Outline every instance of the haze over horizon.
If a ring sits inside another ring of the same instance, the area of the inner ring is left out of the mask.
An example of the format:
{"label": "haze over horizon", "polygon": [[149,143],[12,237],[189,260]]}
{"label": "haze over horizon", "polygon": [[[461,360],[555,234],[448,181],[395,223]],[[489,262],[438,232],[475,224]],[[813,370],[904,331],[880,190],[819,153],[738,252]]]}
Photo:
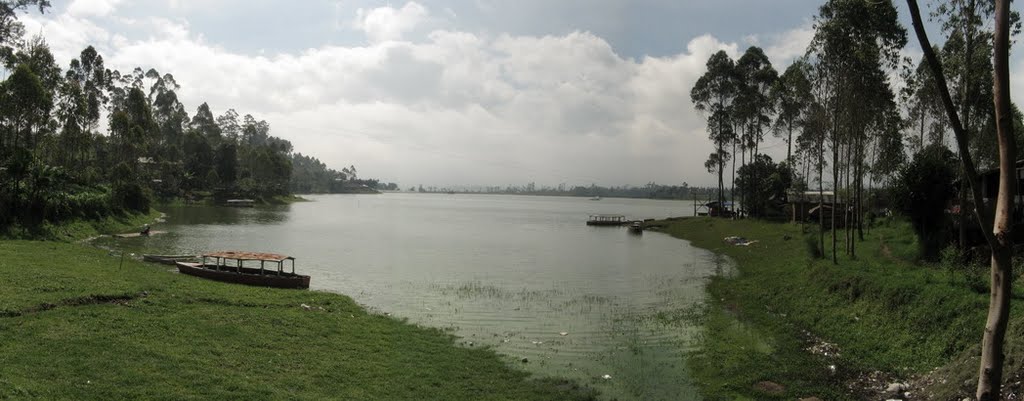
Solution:
{"label": "haze over horizon", "polygon": [[[415,185],[449,187],[524,185],[640,185],[652,181],[669,185],[713,186],[715,178],[703,167],[711,148],[703,117],[695,111],[688,95],[711,53],[724,49],[735,59],[750,45],[761,46],[779,72],[804,52],[813,35],[812,19],[821,3],[816,0],[625,1],[607,0],[561,2],[470,0],[432,0],[389,3],[367,0],[306,2],[288,7],[270,1],[112,0],[58,0],[43,16],[35,11],[20,16],[29,35],[43,34],[62,68],[84,48],[92,44],[105,59],[107,68],[128,71],[136,67],[172,74],[183,87],[177,94],[191,115],[204,100],[218,116],[229,108],[270,122],[271,134],[292,141],[296,152],[314,156],[336,170],[354,164],[362,177],[398,182],[403,190]],[[785,154],[785,141],[769,136],[761,148],[775,158]],[[1019,53],[1010,60],[1014,78],[1024,78]],[[918,59],[916,39],[911,35],[906,55]],[[1024,90],[1024,80],[1013,79],[1013,94]],[[905,4],[897,2],[908,29]]]}

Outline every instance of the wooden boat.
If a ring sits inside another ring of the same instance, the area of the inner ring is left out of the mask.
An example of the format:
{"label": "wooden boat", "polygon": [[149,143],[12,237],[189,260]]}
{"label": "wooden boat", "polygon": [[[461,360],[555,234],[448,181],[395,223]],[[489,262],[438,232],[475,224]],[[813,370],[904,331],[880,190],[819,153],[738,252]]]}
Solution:
{"label": "wooden boat", "polygon": [[[185,274],[217,281],[257,286],[284,288],[307,289],[311,280],[309,276],[295,273],[294,257],[278,254],[268,253],[233,251],[226,251],[201,255],[201,261],[197,263],[185,262],[176,262],[179,272]],[[291,272],[285,271],[285,261],[291,261]],[[257,261],[260,267],[253,267]]]}
{"label": "wooden boat", "polygon": [[630,232],[636,234],[642,234],[643,232],[643,226],[641,222],[637,221],[631,224],[629,228]]}
{"label": "wooden boat", "polygon": [[255,201],[251,199],[230,199],[225,202],[225,206],[238,207],[248,207],[250,208],[255,206]]}
{"label": "wooden boat", "polygon": [[170,265],[174,265],[179,261],[183,262],[196,261],[200,258],[195,255],[165,255],[147,254],[143,254],[142,257],[144,261],[163,264]]}
{"label": "wooden boat", "polygon": [[164,231],[151,230],[148,234],[142,234],[141,232],[129,233],[117,234],[113,234],[112,237],[117,238],[133,238],[150,236],[164,234],[168,232]]}
{"label": "wooden boat", "polygon": [[586,224],[589,226],[619,226],[626,223],[625,216],[621,215],[595,214],[597,215],[590,215],[588,220]]}

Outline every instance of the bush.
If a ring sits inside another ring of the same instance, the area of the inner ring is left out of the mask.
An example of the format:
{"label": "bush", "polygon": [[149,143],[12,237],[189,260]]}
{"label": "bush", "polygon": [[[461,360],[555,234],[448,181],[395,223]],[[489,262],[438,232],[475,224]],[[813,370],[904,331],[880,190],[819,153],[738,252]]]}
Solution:
{"label": "bush", "polygon": [[942,145],[934,144],[925,148],[914,156],[913,160],[901,170],[890,191],[894,206],[909,218],[919,239],[922,257],[927,260],[937,260],[944,245],[949,243],[951,222],[945,212],[947,206],[955,193],[953,182],[956,176],[956,160],[953,154]]}
{"label": "bush", "polygon": [[131,182],[121,182],[114,184],[111,199],[112,206],[116,209],[128,210],[142,212],[148,211],[150,207],[150,197],[146,190],[141,185]]}

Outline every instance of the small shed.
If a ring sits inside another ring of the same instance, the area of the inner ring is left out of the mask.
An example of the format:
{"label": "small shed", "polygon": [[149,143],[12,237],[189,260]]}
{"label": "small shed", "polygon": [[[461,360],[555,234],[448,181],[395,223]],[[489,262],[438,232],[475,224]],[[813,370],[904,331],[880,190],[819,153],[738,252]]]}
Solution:
{"label": "small shed", "polygon": [[844,226],[846,208],[844,203],[837,201],[835,191],[818,191],[792,191],[788,193],[788,205],[790,209],[791,218],[791,222],[795,223],[804,222],[814,222],[818,221],[819,213],[824,213],[826,222],[830,224],[832,209],[838,207],[837,212],[838,226]]}

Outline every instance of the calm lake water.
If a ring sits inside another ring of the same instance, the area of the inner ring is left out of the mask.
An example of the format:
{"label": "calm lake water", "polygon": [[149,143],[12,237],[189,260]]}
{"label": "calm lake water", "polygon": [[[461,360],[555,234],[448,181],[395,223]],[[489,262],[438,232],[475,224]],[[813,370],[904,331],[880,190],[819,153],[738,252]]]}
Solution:
{"label": "calm lake water", "polygon": [[566,377],[596,387],[607,397],[628,400],[699,400],[686,371],[684,358],[698,329],[677,315],[703,300],[705,279],[728,268],[724,259],[663,234],[650,232],[637,236],[620,227],[588,227],[583,223],[591,213],[623,214],[632,219],[693,215],[693,202],[620,199],[593,201],[582,198],[486,195],[389,193],[380,195],[313,195],[310,201],[277,207],[242,209],[215,207],[162,207],[169,219],[155,228],[169,233],[148,238],[117,239],[100,237],[95,243],[131,252],[188,254],[233,249],[286,253],[297,257],[297,270],[312,276],[312,288],[346,294],[372,310],[404,318],[414,323],[451,330],[465,346],[491,346],[521,368],[542,375]]}

